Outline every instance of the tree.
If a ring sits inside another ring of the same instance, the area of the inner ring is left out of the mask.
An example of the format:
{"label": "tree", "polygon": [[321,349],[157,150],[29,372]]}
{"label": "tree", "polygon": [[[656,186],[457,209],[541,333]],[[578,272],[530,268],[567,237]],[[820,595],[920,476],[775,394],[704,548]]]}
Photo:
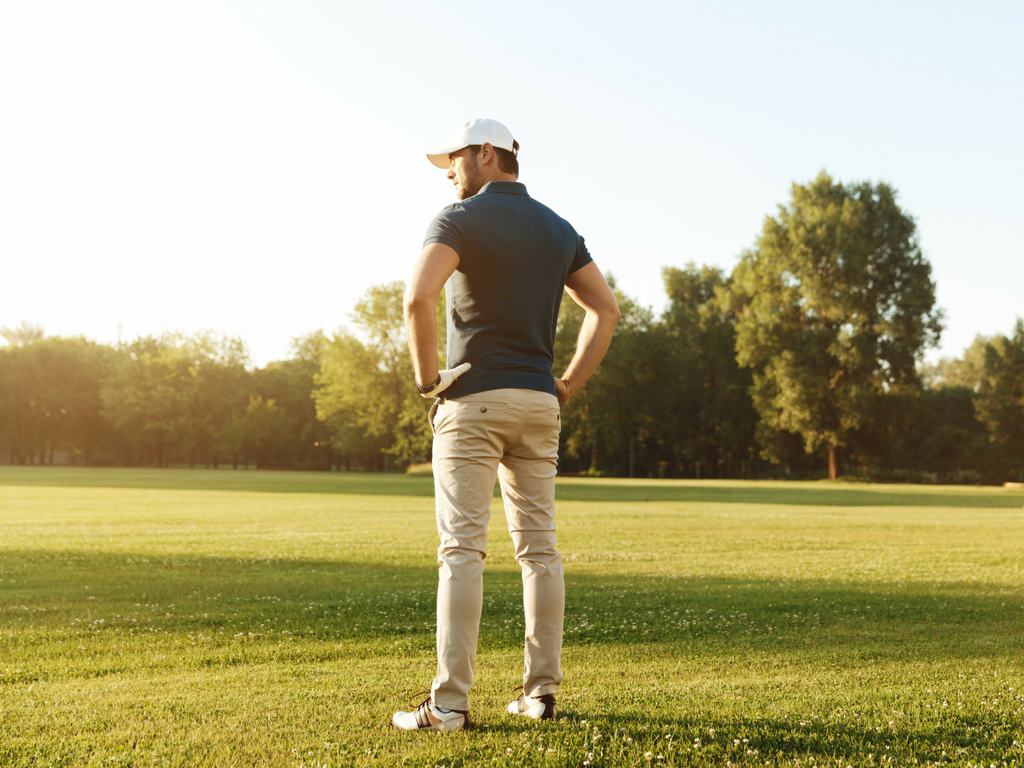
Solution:
{"label": "tree", "polygon": [[330,446],[330,431],[327,425],[316,417],[316,407],[313,399],[314,379],[320,369],[329,340],[321,330],[309,334],[292,340],[291,357],[285,360],[271,362],[254,372],[255,391],[265,401],[273,401],[283,414],[285,423],[282,435],[282,449],[278,458],[281,462],[298,468],[329,469],[336,455]]}
{"label": "tree", "polygon": [[976,402],[978,417],[988,430],[990,451],[990,473],[997,479],[1012,473],[1020,480],[1024,480],[1024,320],[1018,318],[1012,337],[996,336],[985,346],[985,364],[979,387],[979,396]]}
{"label": "tree", "polygon": [[0,431],[5,436],[12,463],[29,463],[38,458],[40,463],[53,463],[55,451],[65,452],[72,463],[80,459],[89,464],[96,446],[110,440],[112,436],[101,414],[100,388],[114,352],[108,348],[82,338],[44,337],[41,331],[22,335],[18,342],[0,349]]}
{"label": "tree", "polygon": [[231,450],[232,426],[245,411],[250,389],[246,349],[241,339],[217,338],[205,332],[192,337],[175,334],[137,339],[124,347],[103,386],[104,414],[122,435],[130,455],[123,458],[128,463],[153,463],[166,467],[173,458],[186,458],[191,466],[200,458],[213,465],[217,464],[220,453]]}
{"label": "tree", "polygon": [[186,392],[195,375],[187,355],[177,346],[173,338],[165,336],[160,338],[150,337],[139,338],[125,346],[103,387],[104,412],[109,421],[122,435],[129,454],[122,459],[130,464],[152,463],[160,467],[168,465],[173,447],[183,442],[186,407]]}
{"label": "tree", "polygon": [[190,361],[191,382],[185,391],[185,418],[182,449],[187,452],[189,466],[193,467],[198,459],[216,469],[222,456],[232,450],[232,429],[234,421],[244,411],[252,386],[251,375],[247,367],[248,355],[244,342],[239,338],[224,337],[218,338],[210,332],[204,331],[190,337],[180,337],[179,341],[182,351]]}
{"label": "tree", "polygon": [[278,408],[274,400],[264,400],[260,395],[249,396],[248,406],[243,416],[237,417],[233,432],[240,448],[247,458],[252,458],[255,462],[257,469],[261,469],[275,462],[283,452],[288,426],[288,420],[286,414]]}
{"label": "tree", "polygon": [[827,451],[830,478],[839,476],[839,452],[870,424],[884,394],[920,390],[916,365],[925,347],[936,344],[941,330],[941,312],[935,309],[935,288],[929,264],[920,251],[914,220],[897,205],[895,191],[885,183],[842,185],[823,172],[809,185],[793,184],[791,204],[780,207],[777,217],[768,217],[755,247],[744,254],[735,270],[727,302],[737,316],[737,360],[753,371],[752,397],[760,415],[759,436],[766,459],[780,460],[773,446],[780,432],[798,435],[806,452]]}
{"label": "tree", "polygon": [[892,421],[898,426],[891,436],[892,454],[891,467],[925,473],[933,473],[942,482],[961,482],[966,475],[975,479],[984,468],[983,449],[987,440],[985,429],[976,416],[977,393],[965,386],[943,386],[938,388],[925,387],[920,398],[908,398],[901,404],[900,413],[894,413]]}
{"label": "tree", "polygon": [[922,381],[932,389],[947,387],[965,387],[973,391],[977,391],[985,369],[986,349],[991,339],[978,334],[972,343],[964,352],[962,358],[943,358],[933,365],[924,365],[921,369]]}
{"label": "tree", "polygon": [[670,366],[667,376],[673,383],[670,402],[665,403],[662,423],[678,414],[685,414],[670,439],[672,444],[683,448],[675,459],[689,465],[696,476],[742,475],[753,456],[754,435],[757,418],[749,394],[751,371],[738,365],[735,356],[735,316],[718,296],[728,289],[729,282],[719,269],[691,263],[682,269],[669,267],[663,270],[665,288],[670,302],[662,319],[670,346],[661,364]]}
{"label": "tree", "polygon": [[12,329],[5,326],[0,327],[0,334],[7,342],[10,347],[26,346],[36,341],[42,340],[45,336],[44,328],[22,321],[17,328]]}
{"label": "tree", "polygon": [[358,456],[365,469],[377,469],[382,454],[396,458],[401,464],[430,454],[431,436],[426,417],[429,404],[415,389],[413,367],[405,336],[403,307],[404,283],[399,281],[371,288],[357,304],[351,317],[356,332],[340,331],[324,349],[322,366],[315,378],[314,398],[318,418],[325,422],[332,432],[331,445],[343,456]]}
{"label": "tree", "polygon": [[[642,309],[616,289],[614,277],[606,275],[623,314],[602,364],[575,396],[562,406],[560,445],[561,467],[596,474],[612,471],[625,473],[626,467],[622,465],[623,449],[637,428],[637,402],[630,396],[637,391],[641,368],[631,364],[630,358],[638,351],[636,344],[643,339],[643,330],[651,319],[649,310]],[[553,368],[554,375],[560,375],[567,367],[574,354],[578,337],[585,313],[567,294],[563,294],[555,336]]]}
{"label": "tree", "polygon": [[[726,282],[718,270],[689,264],[685,269],[668,268],[662,273],[671,304],[660,319],[615,288],[615,279],[607,276],[623,314],[603,362],[579,393],[562,407],[561,466],[590,473],[644,476],[718,476],[742,473],[751,457],[756,416],[749,397],[750,373],[735,363],[733,319],[719,307],[716,293]],[[561,306],[555,346],[555,372],[563,370],[572,356],[584,312],[567,296]]]}

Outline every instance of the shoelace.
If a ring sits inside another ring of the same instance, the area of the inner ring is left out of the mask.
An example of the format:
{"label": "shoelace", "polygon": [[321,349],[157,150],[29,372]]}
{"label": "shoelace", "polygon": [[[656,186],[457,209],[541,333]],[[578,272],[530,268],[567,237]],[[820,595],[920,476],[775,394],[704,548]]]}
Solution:
{"label": "shoelace", "polygon": [[413,706],[413,701],[417,696],[426,695],[426,699],[415,705],[413,711],[416,711],[425,705],[429,706],[432,698],[432,690],[425,690],[420,692],[419,692],[412,695],[409,700],[410,706]]}
{"label": "shoelace", "polygon": [[525,693],[524,686],[520,685],[512,689],[513,694],[514,693],[519,690],[519,694],[516,699],[519,704],[519,711],[523,712],[524,700],[526,697]]}

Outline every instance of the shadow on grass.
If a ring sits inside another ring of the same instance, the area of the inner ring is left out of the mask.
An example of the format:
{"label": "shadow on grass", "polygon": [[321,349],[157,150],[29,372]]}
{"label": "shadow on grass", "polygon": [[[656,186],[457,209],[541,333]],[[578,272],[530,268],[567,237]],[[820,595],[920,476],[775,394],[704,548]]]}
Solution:
{"label": "shadow on grass", "polygon": [[[30,629],[35,642],[78,647],[83,636],[102,643],[155,636],[195,642],[197,635],[213,649],[237,637],[259,645],[287,643],[298,658],[324,659],[319,641],[334,643],[338,659],[351,653],[355,643],[367,654],[405,652],[408,648],[429,649],[433,646],[436,576],[433,564],[394,566],[333,561],[105,554],[79,551],[47,552],[7,550],[0,568],[0,658],[24,647],[23,630]],[[567,576],[566,645],[625,645],[636,659],[667,654],[683,657],[824,653],[841,660],[1024,656],[1024,596],[1019,588],[972,583],[866,583],[647,575],[596,575],[571,573]],[[520,575],[497,567],[486,572],[481,650],[520,649],[523,635]],[[206,665],[224,662],[214,653]]]}
{"label": "shadow on grass", "polygon": [[[557,483],[557,501],[654,503],[757,504],[818,507],[1020,508],[1024,502],[1024,492],[990,488],[914,486],[855,486],[814,482],[798,483],[560,478]],[[433,478],[392,474],[257,471],[253,470],[121,469],[58,467],[0,467],[0,486],[145,489],[273,493],[300,493],[385,496],[434,497]]]}
{"label": "shadow on grass", "polygon": [[[803,720],[764,716],[731,717],[708,712],[698,716],[680,717],[622,715],[613,713],[578,712],[563,708],[560,712],[561,721],[542,725],[543,732],[556,741],[558,733],[573,723],[583,723],[586,730],[600,733],[606,761],[615,759],[616,748],[624,754],[647,752],[670,757],[668,746],[687,756],[692,764],[749,764],[767,760],[773,763],[811,759],[842,760],[841,765],[862,763],[868,754],[899,764],[932,762],[947,763],[951,758],[944,750],[959,749],[976,759],[999,761],[1006,758],[1017,745],[1015,723],[994,721],[988,717],[959,715],[916,727],[903,721],[894,728],[873,727],[867,723],[847,723],[835,718],[824,720],[807,717]],[[511,739],[537,729],[535,724],[506,719],[488,726],[488,731]],[[582,749],[597,749],[596,742]]]}

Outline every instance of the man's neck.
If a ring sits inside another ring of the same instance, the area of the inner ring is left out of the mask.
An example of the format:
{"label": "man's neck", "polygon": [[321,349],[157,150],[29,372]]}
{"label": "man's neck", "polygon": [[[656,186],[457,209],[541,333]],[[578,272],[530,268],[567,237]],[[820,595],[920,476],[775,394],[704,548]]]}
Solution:
{"label": "man's neck", "polygon": [[518,182],[518,176],[516,175],[499,171],[491,175],[485,179],[484,184],[497,181],[506,182]]}

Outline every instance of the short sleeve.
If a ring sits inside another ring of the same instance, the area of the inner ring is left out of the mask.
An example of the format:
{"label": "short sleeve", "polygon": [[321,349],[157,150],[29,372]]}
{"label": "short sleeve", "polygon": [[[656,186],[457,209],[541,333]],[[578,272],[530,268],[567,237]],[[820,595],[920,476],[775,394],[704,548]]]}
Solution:
{"label": "short sleeve", "polygon": [[461,259],[463,247],[463,234],[457,222],[459,209],[449,206],[442,210],[429,225],[423,245],[425,246],[432,243],[440,243],[451,247]]}
{"label": "short sleeve", "polygon": [[577,234],[577,245],[575,257],[570,267],[568,274],[572,274],[593,261],[593,259],[587,248],[583,237]]}

